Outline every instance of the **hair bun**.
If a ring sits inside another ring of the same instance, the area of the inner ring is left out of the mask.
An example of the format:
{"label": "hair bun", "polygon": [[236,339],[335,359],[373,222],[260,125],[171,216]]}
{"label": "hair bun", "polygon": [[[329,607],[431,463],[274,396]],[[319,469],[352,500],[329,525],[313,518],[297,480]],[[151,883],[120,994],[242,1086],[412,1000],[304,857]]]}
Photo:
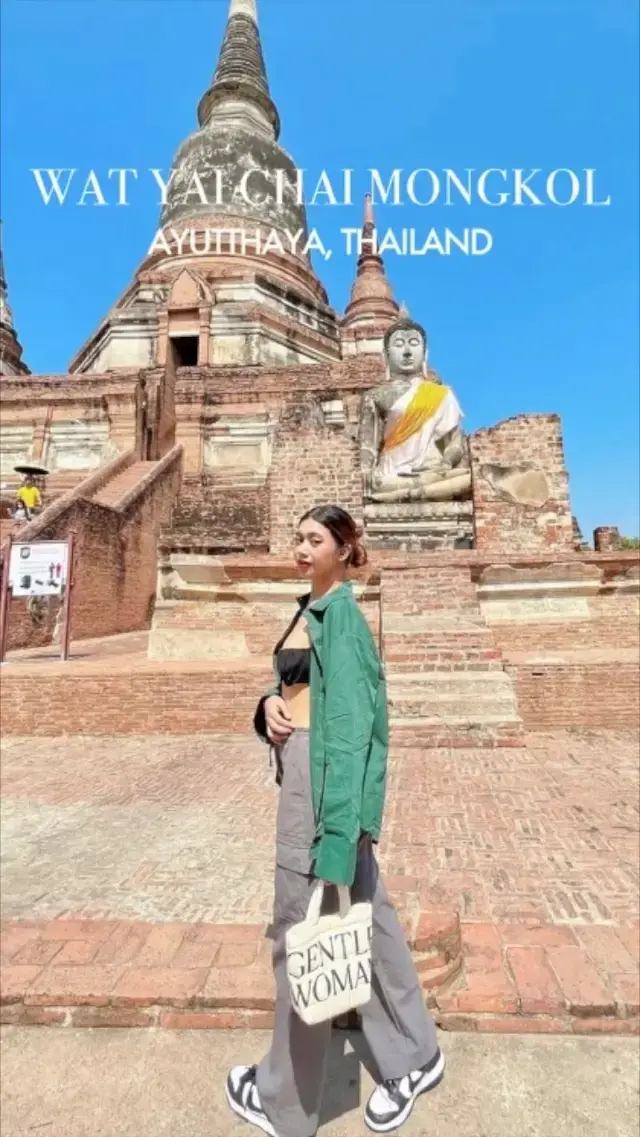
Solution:
{"label": "hair bun", "polygon": [[351,559],[351,563],[354,568],[362,568],[368,561],[368,554],[360,536],[355,543]]}

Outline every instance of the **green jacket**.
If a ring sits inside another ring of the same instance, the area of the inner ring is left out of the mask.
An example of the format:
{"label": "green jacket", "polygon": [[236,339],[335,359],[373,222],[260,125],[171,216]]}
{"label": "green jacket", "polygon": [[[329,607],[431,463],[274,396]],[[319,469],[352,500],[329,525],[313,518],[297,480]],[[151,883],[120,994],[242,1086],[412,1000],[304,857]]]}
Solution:
{"label": "green jacket", "polygon": [[[310,670],[310,755],[312,796],[316,830],[312,851],[315,859],[314,870],[316,877],[338,884],[352,885],[355,874],[358,843],[362,835],[370,835],[375,842],[380,838],[386,787],[388,747],[388,718],[386,684],[383,667],[369,626],[354,597],[352,584],[345,583],[310,604],[306,596],[297,602],[305,611],[312,648]],[[274,654],[276,685],[260,700],[254,721],[256,731],[267,742],[264,704],[268,696],[281,693],[281,682]]]}

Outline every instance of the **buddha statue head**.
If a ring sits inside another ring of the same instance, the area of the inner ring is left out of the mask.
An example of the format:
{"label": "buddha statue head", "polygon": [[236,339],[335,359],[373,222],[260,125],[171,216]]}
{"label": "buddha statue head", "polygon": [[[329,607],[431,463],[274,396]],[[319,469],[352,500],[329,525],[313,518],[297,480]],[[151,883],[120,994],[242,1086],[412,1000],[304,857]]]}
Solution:
{"label": "buddha statue head", "polygon": [[384,337],[383,346],[386,363],[386,379],[412,379],[418,376],[427,377],[428,339],[425,329],[419,324],[410,318],[406,308],[403,308],[397,321],[389,327]]}

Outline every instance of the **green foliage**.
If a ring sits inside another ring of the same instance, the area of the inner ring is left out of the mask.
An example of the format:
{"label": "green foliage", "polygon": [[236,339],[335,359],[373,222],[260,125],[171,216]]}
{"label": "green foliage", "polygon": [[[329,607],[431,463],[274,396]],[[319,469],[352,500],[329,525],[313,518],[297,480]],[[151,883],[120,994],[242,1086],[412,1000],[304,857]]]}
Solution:
{"label": "green foliage", "polygon": [[620,538],[620,545],[622,549],[632,550],[633,549],[640,549],[640,537],[624,537],[624,536]]}

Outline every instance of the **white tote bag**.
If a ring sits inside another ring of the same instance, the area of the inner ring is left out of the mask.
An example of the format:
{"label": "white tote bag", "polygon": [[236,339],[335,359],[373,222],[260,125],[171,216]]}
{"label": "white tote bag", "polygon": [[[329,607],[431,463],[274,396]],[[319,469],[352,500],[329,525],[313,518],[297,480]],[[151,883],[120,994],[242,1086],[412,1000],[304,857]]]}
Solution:
{"label": "white tote bag", "polygon": [[306,1024],[315,1025],[366,1004],[371,996],[372,960],[371,950],[372,930],[372,904],[367,901],[351,905],[349,888],[338,886],[340,914],[320,916],[325,884],[319,881],[312,893],[306,917],[302,922],[288,929],[286,936],[286,967],[293,1008]]}

